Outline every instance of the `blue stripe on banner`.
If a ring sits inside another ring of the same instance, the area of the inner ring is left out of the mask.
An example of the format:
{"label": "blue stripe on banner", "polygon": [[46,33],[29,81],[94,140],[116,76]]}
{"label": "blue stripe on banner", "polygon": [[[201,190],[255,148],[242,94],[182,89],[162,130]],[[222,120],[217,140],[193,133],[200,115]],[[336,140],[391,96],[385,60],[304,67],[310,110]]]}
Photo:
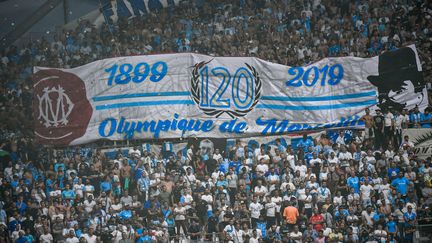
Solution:
{"label": "blue stripe on banner", "polygon": [[102,96],[97,96],[92,98],[94,102],[101,101],[112,100],[128,98],[133,98],[148,97],[167,96],[189,96],[191,92],[187,91],[176,91],[172,92],[160,92],[140,93],[122,94],[118,95]]}
{"label": "blue stripe on banner", "polygon": [[151,101],[133,102],[121,103],[113,104],[109,104],[96,106],[96,110],[100,110],[113,109],[128,107],[149,106],[170,105],[191,105],[196,104],[191,100],[166,100],[162,101]]}
{"label": "blue stripe on banner", "polygon": [[298,97],[278,96],[262,96],[261,99],[263,100],[284,101],[293,101],[291,102],[300,101],[321,101],[338,100],[345,99],[358,98],[372,96],[376,96],[376,91],[370,91],[368,92],[351,94],[337,95],[330,96],[312,97]]}
{"label": "blue stripe on banner", "polygon": [[353,107],[364,106],[374,105],[378,102],[374,99],[375,100],[371,100],[356,102],[347,103],[339,104],[315,106],[291,106],[281,105],[263,104],[259,104],[255,107],[257,108],[266,109],[287,110],[324,110],[337,109]]}
{"label": "blue stripe on banner", "polygon": [[[377,103],[375,99],[371,100],[356,102],[330,105],[312,106],[290,106],[282,105],[262,104],[258,104],[255,108],[264,109],[289,110],[314,110],[337,109],[362,106],[373,105]],[[167,105],[194,105],[195,103],[191,100],[167,100],[163,101],[153,101],[133,102],[110,104],[96,106],[96,110],[100,110],[113,109],[128,107],[150,106]]]}

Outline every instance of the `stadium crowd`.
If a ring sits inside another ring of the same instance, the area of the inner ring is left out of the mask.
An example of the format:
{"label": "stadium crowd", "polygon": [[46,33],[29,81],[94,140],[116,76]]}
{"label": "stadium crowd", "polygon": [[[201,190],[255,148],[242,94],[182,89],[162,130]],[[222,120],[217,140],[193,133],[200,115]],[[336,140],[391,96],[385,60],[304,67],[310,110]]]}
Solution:
{"label": "stadium crowd", "polygon": [[47,150],[34,142],[32,134],[32,90],[31,75],[33,66],[74,67],[96,60],[115,56],[178,52],[193,52],[221,56],[252,56],[287,65],[306,65],[326,57],[349,56],[369,57],[410,44],[416,44],[422,63],[424,77],[430,91],[432,66],[432,1],[388,1],[382,0],[366,1],[330,0],[298,1],[197,1],[183,1],[177,7],[103,26],[99,29],[83,20],[75,30],[65,30],[50,40],[43,39],[29,43],[21,48],[11,47],[1,53],[0,68],[1,169],[0,174],[0,242],[139,242],[161,242],[181,239],[238,242],[412,242],[418,222],[431,223],[432,179],[431,158],[423,159],[416,157],[411,139],[401,137],[401,131],[409,127],[431,127],[432,112],[390,110],[363,117],[367,129],[347,140],[340,137],[333,142],[324,136],[313,139],[307,136],[295,147],[285,145],[250,147],[240,142],[226,151],[215,150],[208,153],[190,145],[186,152],[164,155],[138,147],[110,158],[98,150],[88,147],[60,150],[53,156],[48,156]]}

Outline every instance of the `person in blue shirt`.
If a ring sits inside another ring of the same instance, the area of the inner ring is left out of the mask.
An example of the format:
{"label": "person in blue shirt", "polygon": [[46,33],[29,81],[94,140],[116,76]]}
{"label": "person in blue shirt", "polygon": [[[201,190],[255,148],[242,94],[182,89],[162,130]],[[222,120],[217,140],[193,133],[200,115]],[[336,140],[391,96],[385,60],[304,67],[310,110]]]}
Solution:
{"label": "person in blue shirt", "polygon": [[21,224],[21,221],[19,219],[19,215],[17,211],[15,211],[13,217],[13,219],[9,221],[8,226],[8,230],[11,232],[15,231],[17,227],[17,225]]}
{"label": "person in blue shirt", "polygon": [[336,42],[337,41],[333,39],[331,42],[329,47],[328,50],[330,56],[335,56],[340,53],[341,49],[341,48],[340,44]]}
{"label": "person in blue shirt", "polygon": [[395,163],[391,163],[391,167],[388,170],[388,176],[389,178],[393,178],[396,177],[392,175],[395,173],[396,175],[399,174],[400,169],[398,167],[397,168]]}
{"label": "person in blue shirt", "polygon": [[216,187],[220,187],[221,186],[225,188],[229,187],[228,186],[228,183],[224,175],[222,173],[221,175],[220,173],[219,178],[216,183]]}
{"label": "person in blue shirt", "polygon": [[106,176],[104,181],[102,183],[101,181],[100,187],[101,191],[106,192],[110,191],[112,188],[112,186],[108,176]]}
{"label": "person in blue shirt", "polygon": [[315,154],[320,154],[323,149],[321,145],[322,144],[320,144],[315,141],[314,140],[313,152],[317,153]]}
{"label": "person in blue shirt", "polygon": [[229,166],[229,162],[228,159],[224,159],[220,164],[219,167],[219,171],[224,172],[222,173],[227,173],[228,171]]}
{"label": "person in blue shirt", "polygon": [[417,217],[416,213],[412,211],[412,207],[410,206],[408,206],[408,211],[403,214],[404,220],[405,221],[404,228],[405,237],[403,242],[413,242],[414,233],[416,230],[416,226],[415,228],[416,222],[416,217]]}
{"label": "person in blue shirt", "polygon": [[301,147],[304,150],[302,151],[307,151],[307,148],[311,146],[312,148],[313,144],[312,139],[308,138],[307,134],[304,134],[302,140],[299,141],[297,145],[297,148]]}
{"label": "person in blue shirt", "polygon": [[31,232],[31,231],[28,227],[26,230],[26,234],[24,236],[26,239],[28,243],[30,243],[35,242],[35,238]]}
{"label": "person in blue shirt", "polygon": [[279,139],[279,138],[275,140],[276,145],[279,151],[284,152],[286,151],[286,143],[284,139],[284,141],[285,145],[282,144],[281,139]]}
{"label": "person in blue shirt", "polygon": [[391,186],[395,188],[399,194],[400,193],[402,195],[407,195],[409,186],[412,182],[406,178],[405,179],[404,175],[402,171],[399,172],[399,177],[393,180],[391,184]]}
{"label": "person in blue shirt", "polygon": [[75,199],[75,195],[76,197],[74,190],[70,189],[70,185],[68,184],[66,184],[65,190],[63,190],[62,194],[62,198],[65,199],[71,199],[71,200]]}
{"label": "person in blue shirt", "polygon": [[17,202],[15,203],[16,207],[21,215],[24,215],[25,211],[27,208],[27,204],[24,202],[23,197],[24,196],[19,196]]}
{"label": "person in blue shirt", "polygon": [[27,237],[24,236],[24,232],[22,231],[20,231],[19,234],[19,238],[14,241],[17,243],[31,243],[31,241],[29,242]]}
{"label": "person in blue shirt", "polygon": [[161,207],[161,206],[156,196],[151,196],[151,198],[147,200],[144,204],[144,209],[148,210],[149,209],[153,208],[154,207],[160,209]]}
{"label": "person in blue shirt", "polygon": [[353,171],[351,171],[351,175],[350,176],[347,180],[347,185],[351,188],[353,188],[356,193],[360,193],[360,181],[358,177],[357,177]]}
{"label": "person in blue shirt", "polygon": [[125,205],[125,208],[117,215],[122,219],[127,219],[131,218],[133,214],[132,213],[132,212],[129,207],[129,205]]}
{"label": "person in blue shirt", "polygon": [[393,215],[389,215],[389,220],[386,224],[386,229],[389,235],[389,239],[392,240],[394,240],[397,236],[398,230],[397,223],[394,219]]}
{"label": "person in blue shirt", "polygon": [[423,128],[432,128],[432,115],[427,107],[421,115],[420,121],[422,129]]}
{"label": "person in blue shirt", "polygon": [[235,173],[238,174],[239,169],[241,165],[241,160],[237,159],[237,156],[235,155],[232,161],[229,162],[229,168],[232,168],[230,167],[234,168]]}
{"label": "person in blue shirt", "polygon": [[419,110],[418,106],[416,106],[413,111],[409,114],[409,121],[411,126],[414,127],[418,127],[421,121],[422,115],[422,114]]}
{"label": "person in blue shirt", "polygon": [[256,223],[256,228],[260,229],[262,237],[263,238],[267,238],[267,223],[264,219],[263,215],[260,215],[259,219]]}
{"label": "person in blue shirt", "polygon": [[137,240],[137,243],[149,243],[153,242],[152,238],[149,231],[145,230],[147,231],[144,231],[142,236]]}
{"label": "person in blue shirt", "polygon": [[54,167],[54,171],[57,172],[61,170],[63,170],[64,172],[65,168],[65,164],[63,163],[55,163]]}
{"label": "person in blue shirt", "polygon": [[365,170],[363,174],[364,176],[360,178],[360,182],[364,182],[367,181],[368,183],[372,183],[372,177],[369,176],[368,174],[369,174],[367,170]]}
{"label": "person in blue shirt", "polygon": [[305,151],[304,159],[309,167],[310,164],[310,160],[312,160],[314,158],[313,153],[312,147],[310,146],[306,149],[308,150],[305,150]]}
{"label": "person in blue shirt", "polygon": [[412,207],[410,204],[407,208],[407,212],[404,213],[403,216],[406,223],[411,222],[409,221],[415,222],[417,217],[417,216],[415,212],[413,212]]}
{"label": "person in blue shirt", "polygon": [[13,179],[11,183],[12,184],[10,184],[14,191],[19,185],[19,179],[17,175],[13,175]]}
{"label": "person in blue shirt", "polygon": [[350,214],[348,210],[342,207],[339,207],[339,210],[335,212],[334,217],[335,215],[335,220],[338,221],[344,220],[349,214]]}

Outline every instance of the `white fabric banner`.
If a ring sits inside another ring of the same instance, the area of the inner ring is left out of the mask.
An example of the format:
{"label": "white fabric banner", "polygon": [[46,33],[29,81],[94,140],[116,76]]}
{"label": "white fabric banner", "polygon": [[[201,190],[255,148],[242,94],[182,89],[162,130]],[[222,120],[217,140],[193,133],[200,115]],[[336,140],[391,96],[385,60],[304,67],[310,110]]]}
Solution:
{"label": "white fabric banner", "polygon": [[327,58],[305,67],[290,67],[251,57],[214,57],[192,53],[121,57],[102,60],[72,69],[34,68],[34,97],[35,133],[40,142],[47,144],[77,145],[101,139],[114,140],[201,137],[229,138],[262,135],[275,135],[308,130],[319,130],[332,127],[357,127],[361,125],[359,119],[364,109],[378,104],[381,108],[411,109],[417,105],[423,110],[428,104],[416,47],[411,46],[368,59],[352,57]]}

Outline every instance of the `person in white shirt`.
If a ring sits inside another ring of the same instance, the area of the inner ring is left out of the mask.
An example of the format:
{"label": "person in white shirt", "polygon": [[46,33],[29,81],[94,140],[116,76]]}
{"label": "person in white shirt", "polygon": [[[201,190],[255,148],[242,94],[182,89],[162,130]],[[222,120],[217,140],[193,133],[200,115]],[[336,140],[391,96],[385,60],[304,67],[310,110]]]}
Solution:
{"label": "person in white shirt", "polygon": [[362,218],[363,224],[367,224],[368,226],[373,227],[373,217],[375,214],[376,213],[372,211],[372,206],[368,205],[366,210],[363,210],[361,214]]}
{"label": "person in white shirt", "polygon": [[325,202],[327,198],[329,198],[331,197],[331,193],[329,189],[328,187],[327,189],[327,183],[328,182],[324,181],[322,182],[322,186],[318,188],[318,201],[321,202]]}
{"label": "person in white shirt", "polygon": [[261,162],[262,160],[262,163],[268,164],[270,162],[270,158],[268,154],[265,153],[264,148],[261,148],[260,154],[258,155],[256,159]]}
{"label": "person in white shirt", "polygon": [[347,198],[348,201],[350,205],[354,203],[354,201],[356,201],[360,200],[360,195],[357,193],[356,193],[354,188],[350,188],[350,193]]}
{"label": "person in white shirt", "polygon": [[93,185],[87,184],[86,186],[85,184],[84,191],[87,195],[90,195],[95,190]]}
{"label": "person in white shirt", "polygon": [[281,186],[280,184],[280,189],[282,192],[291,191],[295,191],[296,189],[295,185],[292,183],[290,178],[287,178],[287,181],[282,182]]}
{"label": "person in white shirt", "polygon": [[91,213],[93,210],[96,204],[96,202],[97,201],[93,200],[93,195],[89,195],[87,199],[84,202],[84,208],[87,213]]}
{"label": "person in white shirt", "polygon": [[187,159],[188,161],[192,161],[192,159],[194,152],[193,153],[194,146],[195,145],[191,144],[187,151]]}
{"label": "person in white shirt", "polygon": [[39,237],[39,242],[44,243],[52,243],[54,239],[53,238],[53,237],[51,233],[50,234],[48,230],[44,229],[44,233]]}
{"label": "person in white shirt", "polygon": [[321,169],[319,175],[319,181],[327,181],[328,179],[329,169],[327,165],[328,164],[325,164],[321,166]]}
{"label": "person in white shirt", "polygon": [[329,164],[335,166],[339,164],[339,160],[336,156],[335,158],[335,153],[333,152],[331,152],[327,161],[328,161]]}
{"label": "person in white shirt", "polygon": [[357,223],[359,220],[358,216],[354,213],[354,211],[353,207],[349,207],[349,210],[348,208],[349,213],[347,217],[346,218],[347,222],[352,223]]}
{"label": "person in white shirt", "polygon": [[277,188],[275,187],[279,184],[280,178],[279,180],[279,175],[275,173],[275,170],[273,166],[271,169],[270,167],[270,171],[269,175],[267,175],[266,179],[270,186],[269,191],[270,192],[271,192]]}
{"label": "person in white shirt", "polygon": [[213,159],[217,161],[218,163],[222,162],[223,158],[223,157],[220,152],[219,149],[215,149],[215,153],[213,155]]}
{"label": "person in white shirt", "polygon": [[304,178],[306,174],[307,170],[307,166],[305,165],[303,160],[298,160],[295,167],[294,171],[300,171],[300,174],[301,178]]}
{"label": "person in white shirt", "polygon": [[78,180],[78,183],[73,185],[73,190],[74,190],[76,195],[80,195],[81,198],[85,197],[84,196],[85,185],[86,184],[82,183],[82,179],[80,177]]}
{"label": "person in white shirt", "polygon": [[312,195],[313,194],[317,192],[316,190],[320,187],[318,183],[317,184],[315,175],[313,175],[311,176],[309,181],[307,181],[306,186],[306,188],[309,188]]}
{"label": "person in white shirt", "polygon": [[236,150],[235,152],[238,158],[240,159],[244,159],[245,155],[245,151],[243,146],[242,145],[240,140],[238,140],[236,146]]}
{"label": "person in white shirt", "polygon": [[329,228],[325,222],[323,223],[322,224],[323,235],[326,237],[327,237],[332,233],[332,229],[330,227]]}
{"label": "person in white shirt", "polygon": [[[261,154],[261,148],[260,147],[256,147],[253,151],[253,152],[255,159]],[[261,145],[262,148],[264,145]],[[255,145],[254,143],[254,145],[253,148]]]}
{"label": "person in white shirt", "polygon": [[132,196],[130,196],[128,191],[126,190],[125,189],[124,194],[121,198],[120,201],[122,204],[122,205],[127,206],[125,205],[129,206],[132,206],[133,201]]}
{"label": "person in white shirt", "polygon": [[249,243],[259,243],[260,241],[260,237],[258,236],[257,229],[253,229],[252,231],[252,235],[249,240]]}
{"label": "person in white shirt", "polygon": [[309,162],[311,167],[313,167],[317,166],[319,168],[322,164],[323,163],[321,159],[319,158],[315,152],[312,153],[313,157]]}
{"label": "person in white shirt", "polygon": [[265,208],[264,207],[260,202],[259,204],[259,198],[256,196],[253,197],[253,201],[249,206],[249,210],[251,213],[251,222],[253,227],[255,227],[258,220],[261,214],[261,210]]}
{"label": "person in white shirt", "polygon": [[353,159],[351,152],[347,151],[347,148],[345,146],[341,146],[341,150],[338,156],[338,159],[341,161],[347,161],[351,159]]}
{"label": "person in white shirt", "polygon": [[272,202],[271,198],[270,196],[266,196],[266,202],[264,206],[266,210],[266,217],[267,225],[274,225],[276,222],[276,208],[277,206],[275,202]]}
{"label": "person in white shirt", "polygon": [[84,237],[86,239],[87,243],[96,243],[97,241],[97,237],[98,236],[94,235],[94,230],[93,228],[89,228],[89,232],[85,234],[82,235],[82,237]]}
{"label": "person in white shirt", "polygon": [[305,216],[306,214],[307,218],[311,218],[313,211],[312,205],[313,206],[312,200],[313,202],[313,197],[310,193],[310,189],[308,188],[306,188],[305,191],[304,200],[303,198],[305,212]]}
{"label": "person in white shirt", "polygon": [[191,191],[188,189],[186,189],[183,194],[180,198],[180,200],[183,204],[186,209],[186,210],[190,209],[193,201],[193,196],[192,198]]}
{"label": "person in white shirt", "polygon": [[365,158],[368,164],[369,163],[375,165],[376,163],[376,159],[372,151],[370,149],[369,151],[368,149],[367,154]]}
{"label": "person in white shirt", "polygon": [[141,151],[136,147],[134,147],[129,150],[129,155],[130,157],[139,158],[141,157]]}
{"label": "person in white shirt", "polygon": [[409,118],[406,114],[406,117],[399,113],[400,112],[396,110],[395,112],[394,119],[394,138],[395,144],[400,144],[402,140],[402,133],[403,127],[404,122],[408,122],[409,121],[404,119],[408,118],[409,120]]}
{"label": "person in white shirt", "polygon": [[302,243],[302,234],[299,230],[298,226],[296,224],[293,231],[289,233],[290,239],[294,240],[294,242],[298,243]]}
{"label": "person in white shirt", "polygon": [[[187,167],[186,172],[185,178],[188,183],[188,184],[192,185],[195,184],[196,179],[197,180],[195,175],[194,174],[192,170],[192,167]],[[151,181],[150,182],[151,184]]]}
{"label": "person in white shirt", "polygon": [[389,141],[393,139],[394,131],[393,132],[394,122],[394,116],[389,109],[384,116],[384,134],[386,141]]}
{"label": "person in white shirt", "polygon": [[268,164],[264,163],[265,159],[261,158],[263,159],[260,159],[258,165],[256,166],[256,170],[257,172],[261,172],[263,175],[268,172],[269,169]]}
{"label": "person in white shirt", "polygon": [[257,186],[255,186],[254,191],[254,195],[260,197],[262,197],[268,194],[268,190],[266,186],[262,185],[262,181],[261,180],[257,180]]}
{"label": "person in white shirt", "polygon": [[404,148],[405,147],[410,148],[414,148],[414,143],[409,140],[409,136],[405,135],[407,136],[404,136],[404,138],[400,146],[400,148]]}
{"label": "person in white shirt", "polygon": [[238,232],[234,224],[234,220],[231,219],[229,222],[230,223],[226,225],[223,231],[226,239],[233,240],[231,241],[238,242],[238,236],[237,238]]}
{"label": "person in white shirt", "polygon": [[287,162],[288,160],[288,164],[289,164],[291,169],[295,170],[295,165],[296,157],[291,149],[289,149],[286,158]]}
{"label": "person in white shirt", "polygon": [[392,149],[391,151],[388,147],[387,150],[385,152],[385,158],[393,158],[395,155],[396,154],[394,150]]}
{"label": "person in white shirt", "polygon": [[364,180],[364,181],[360,187],[361,197],[363,204],[364,207],[371,204],[371,196],[373,195],[374,189],[369,183],[368,180]]}
{"label": "person in white shirt", "polygon": [[75,235],[74,231],[73,230],[69,230],[69,232],[65,241],[67,243],[78,243],[79,241],[79,240]]}
{"label": "person in white shirt", "polygon": [[309,188],[305,188],[305,183],[302,181],[299,186],[296,190],[295,194],[296,198],[300,201],[304,201],[306,197],[306,190],[310,191],[309,190]]}
{"label": "person in white shirt", "polygon": [[378,191],[379,193],[383,193],[385,198],[388,198],[389,193],[390,195],[391,190],[390,185],[388,181],[387,177],[384,177],[383,181],[382,182],[379,186]]}
{"label": "person in white shirt", "polygon": [[336,140],[336,143],[341,145],[345,145],[344,135],[345,137],[345,135],[343,131],[341,131],[340,130],[339,135]]}
{"label": "person in white shirt", "polygon": [[16,242],[17,239],[25,233],[24,230],[21,229],[21,225],[19,224],[17,224],[15,231],[12,232],[11,237],[13,242]]}
{"label": "person in white shirt", "polygon": [[274,192],[273,190],[273,196],[271,197],[271,201],[275,203],[276,205],[275,211],[276,215],[276,219],[279,225],[280,225],[281,221],[281,207],[283,199],[282,198],[279,194],[279,190],[275,190]]}
{"label": "person in white shirt", "polygon": [[210,192],[209,188],[206,188],[203,195],[202,194],[201,199],[207,202],[207,209],[208,207],[207,211],[212,211],[213,197],[211,193]]}
{"label": "person in white shirt", "polygon": [[380,185],[382,184],[382,180],[384,180],[380,177],[378,177],[378,173],[376,172],[374,172],[373,175],[372,181],[373,185],[373,189],[376,191],[379,191]]}
{"label": "person in white shirt", "polygon": [[[244,243],[246,238],[249,234],[248,224],[244,223],[242,228],[239,227],[238,231],[237,229],[237,234],[238,242],[240,243]],[[239,223],[236,224],[239,225]]]}
{"label": "person in white shirt", "polygon": [[343,196],[341,195],[341,191],[338,191],[336,192],[337,194],[338,195],[333,198],[333,202],[334,206],[337,206],[335,207],[342,205],[343,201]]}
{"label": "person in white shirt", "polygon": [[373,234],[375,239],[378,240],[380,241],[378,242],[387,242],[387,234],[386,230],[383,230],[383,226],[380,224],[378,224],[377,228],[374,232]]}

